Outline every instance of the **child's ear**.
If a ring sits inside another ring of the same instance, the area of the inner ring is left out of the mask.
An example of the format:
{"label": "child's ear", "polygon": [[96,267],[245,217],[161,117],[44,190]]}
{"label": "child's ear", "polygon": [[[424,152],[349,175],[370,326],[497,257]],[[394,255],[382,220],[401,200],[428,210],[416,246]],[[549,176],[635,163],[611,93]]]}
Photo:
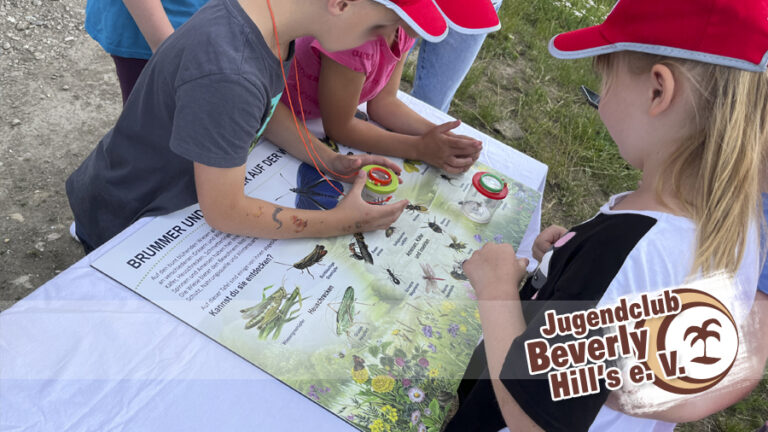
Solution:
{"label": "child's ear", "polygon": [[651,89],[651,101],[648,114],[652,116],[656,116],[666,111],[670,106],[673,100],[676,88],[676,84],[674,75],[668,66],[661,64],[655,64],[650,71]]}
{"label": "child's ear", "polygon": [[360,0],[327,0],[327,4],[329,12],[333,15],[339,15],[343,13],[347,10],[351,3],[358,2]]}

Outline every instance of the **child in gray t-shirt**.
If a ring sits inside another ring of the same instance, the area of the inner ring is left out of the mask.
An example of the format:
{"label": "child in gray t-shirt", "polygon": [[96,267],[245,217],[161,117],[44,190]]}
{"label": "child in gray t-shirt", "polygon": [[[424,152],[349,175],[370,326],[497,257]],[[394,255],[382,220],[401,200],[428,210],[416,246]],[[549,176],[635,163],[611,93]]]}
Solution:
{"label": "child in gray t-shirt", "polygon": [[[293,38],[306,35],[315,36],[328,50],[348,49],[410,23],[418,33],[433,40],[442,39],[445,20],[431,0],[340,0],[336,1],[282,0],[212,0],[161,45],[140,77],[117,122],[65,184],[76,223],[76,233],[87,251],[95,249],[142,216],[163,215],[199,202],[208,224],[217,229],[234,234],[272,238],[321,237],[386,228],[399,217],[407,202],[403,201],[385,206],[371,206],[361,199],[362,179],[359,175],[347,197],[333,210],[322,212],[285,208],[244,195],[245,164],[250,144],[262,134],[301,160],[309,160],[289,110],[277,104],[284,90],[281,66],[288,70],[293,53]],[[383,157],[366,155],[352,156],[338,155],[311,137],[327,169],[351,179],[363,164],[382,164],[400,173],[398,166]],[[483,6],[489,0],[472,0]],[[283,66],[277,58],[285,54]]]}

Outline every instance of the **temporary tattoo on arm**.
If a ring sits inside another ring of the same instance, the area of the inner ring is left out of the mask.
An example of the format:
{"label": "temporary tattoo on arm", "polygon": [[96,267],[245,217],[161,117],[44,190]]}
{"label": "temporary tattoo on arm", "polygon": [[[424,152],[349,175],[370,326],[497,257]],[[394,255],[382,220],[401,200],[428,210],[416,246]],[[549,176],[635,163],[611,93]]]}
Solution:
{"label": "temporary tattoo on arm", "polygon": [[[262,216],[263,212],[263,208],[260,206],[258,206],[256,212],[254,213],[253,214],[254,217],[258,218]],[[250,216],[251,214],[249,213],[246,215]]]}
{"label": "temporary tattoo on arm", "polygon": [[300,218],[295,215],[291,217],[292,221],[293,224],[295,228],[294,232],[296,233],[300,233],[301,232],[306,228],[308,224],[307,220],[303,219]]}
{"label": "temporary tattoo on arm", "polygon": [[280,220],[277,219],[277,214],[284,210],[280,207],[276,207],[273,213],[272,218],[278,225],[277,229],[281,229],[283,224]]}

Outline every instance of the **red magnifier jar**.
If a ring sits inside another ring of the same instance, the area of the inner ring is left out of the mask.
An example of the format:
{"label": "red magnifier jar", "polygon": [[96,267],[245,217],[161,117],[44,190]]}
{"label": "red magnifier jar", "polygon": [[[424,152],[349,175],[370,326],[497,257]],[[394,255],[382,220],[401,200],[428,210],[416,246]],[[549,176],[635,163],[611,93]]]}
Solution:
{"label": "red magnifier jar", "polygon": [[508,188],[506,182],[502,179],[494,174],[487,172],[476,172],[472,179],[472,187],[469,188],[464,198],[460,204],[462,210],[466,217],[475,222],[485,224],[490,222],[495,212],[501,205],[508,194]]}

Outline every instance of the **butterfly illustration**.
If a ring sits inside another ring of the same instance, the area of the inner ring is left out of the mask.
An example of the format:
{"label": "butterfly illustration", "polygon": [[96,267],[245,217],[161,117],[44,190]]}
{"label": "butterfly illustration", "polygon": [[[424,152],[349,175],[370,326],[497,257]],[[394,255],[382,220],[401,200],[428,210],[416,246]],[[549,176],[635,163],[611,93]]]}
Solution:
{"label": "butterfly illustration", "polygon": [[303,162],[297,170],[297,187],[289,189],[296,194],[295,203],[295,207],[299,209],[315,210],[319,209],[326,210],[334,208],[338,203],[340,195],[339,191],[343,191],[343,187],[340,182],[331,179],[332,187],[324,177],[313,167]]}

